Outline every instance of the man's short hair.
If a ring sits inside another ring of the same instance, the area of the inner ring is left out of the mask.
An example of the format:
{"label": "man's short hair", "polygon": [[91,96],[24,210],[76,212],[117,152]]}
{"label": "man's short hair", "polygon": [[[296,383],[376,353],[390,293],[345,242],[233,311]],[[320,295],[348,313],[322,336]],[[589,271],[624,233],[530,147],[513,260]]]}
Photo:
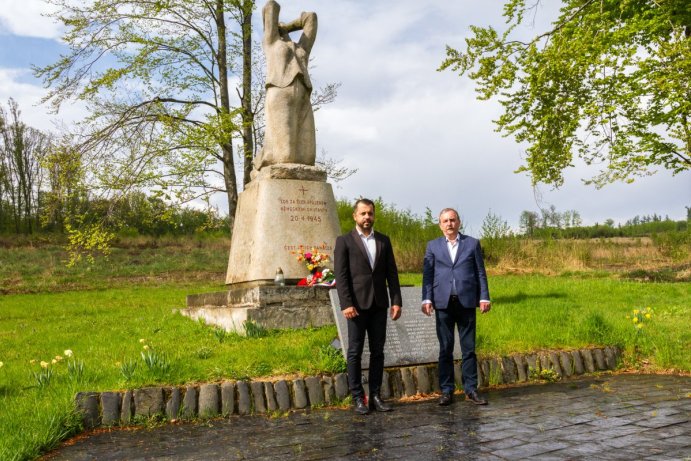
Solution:
{"label": "man's short hair", "polygon": [[439,214],[438,220],[440,221],[442,215],[448,212],[454,212],[458,221],[460,221],[460,217],[458,211],[452,208],[443,208]]}
{"label": "man's short hair", "polygon": [[354,203],[353,208],[353,212],[355,212],[356,211],[359,204],[363,204],[368,206],[372,206],[374,212],[375,210],[375,203],[371,200],[367,198],[360,198]]}

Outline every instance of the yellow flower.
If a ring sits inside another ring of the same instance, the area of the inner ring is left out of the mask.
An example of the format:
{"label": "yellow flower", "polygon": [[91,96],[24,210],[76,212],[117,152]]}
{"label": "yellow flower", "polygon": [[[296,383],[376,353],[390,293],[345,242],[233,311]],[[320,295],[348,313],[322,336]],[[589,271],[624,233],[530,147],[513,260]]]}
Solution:
{"label": "yellow flower", "polygon": [[143,348],[145,350],[149,350],[149,346],[148,345],[144,345]]}
{"label": "yellow flower", "polygon": [[1,369],[4,365],[4,363],[0,361],[0,367]]}
{"label": "yellow flower", "polygon": [[634,315],[638,315],[640,312],[640,310],[638,309],[634,309],[633,312]]}
{"label": "yellow flower", "polygon": [[31,363],[32,365],[36,363],[36,361],[37,360],[33,359],[29,361],[30,365]]}
{"label": "yellow flower", "polygon": [[639,321],[638,317],[634,317],[633,319],[633,323],[635,324],[639,322]]}
{"label": "yellow flower", "polygon": [[44,368],[48,368],[49,364],[47,362],[43,361],[41,361],[40,364],[41,367]]}
{"label": "yellow flower", "polygon": [[55,358],[55,360],[59,361],[63,360],[63,357],[59,355],[56,355]]}
{"label": "yellow flower", "polygon": [[64,355],[67,357],[72,357],[73,355],[73,351],[70,349],[68,349],[64,351]]}
{"label": "yellow flower", "polygon": [[651,318],[651,314],[650,313],[646,313],[645,316],[648,320],[649,319]]}
{"label": "yellow flower", "polygon": [[641,323],[637,324],[636,327],[637,329],[641,329],[643,326],[643,324]]}
{"label": "yellow flower", "polygon": [[143,338],[138,341],[142,344],[144,344],[146,341],[146,339],[143,339]]}
{"label": "yellow flower", "polygon": [[52,359],[51,362],[52,364],[56,364],[58,361],[56,359]]}

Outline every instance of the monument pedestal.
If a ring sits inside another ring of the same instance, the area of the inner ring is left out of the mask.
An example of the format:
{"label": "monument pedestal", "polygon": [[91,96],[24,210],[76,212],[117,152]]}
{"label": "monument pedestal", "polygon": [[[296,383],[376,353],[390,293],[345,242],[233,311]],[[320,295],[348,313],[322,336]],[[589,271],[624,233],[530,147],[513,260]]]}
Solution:
{"label": "monument pedestal", "polygon": [[250,321],[269,329],[317,327],[334,324],[334,319],[330,304],[328,287],[264,286],[248,287],[232,287],[227,291],[187,296],[187,308],[182,310],[182,314],[194,319],[203,319],[206,323],[215,325],[228,331],[245,332],[244,323]]}
{"label": "monument pedestal", "polygon": [[266,328],[301,328],[334,324],[327,287],[274,286],[277,268],[281,268],[287,285],[294,285],[309,274],[304,262],[299,262],[294,254],[302,245],[306,253],[314,247],[331,258],[324,266],[331,268],[335,241],[340,232],[340,228],[332,186],[326,182],[326,172],[312,166],[297,164],[283,164],[263,167],[239,196],[226,279],[229,291],[188,296],[187,307],[182,313],[193,318],[203,318],[207,323],[217,325],[229,331],[244,332],[243,322],[252,321]]}
{"label": "monument pedestal", "polygon": [[251,181],[239,197],[227,271],[226,285],[242,284],[246,287],[273,283],[278,266],[282,269],[287,283],[295,283],[308,275],[305,264],[298,261],[294,253],[302,244],[306,251],[314,247],[328,254],[333,259],[333,247],[340,228],[332,186],[325,181],[325,173],[313,167],[289,165],[275,165],[262,169],[257,177]]}

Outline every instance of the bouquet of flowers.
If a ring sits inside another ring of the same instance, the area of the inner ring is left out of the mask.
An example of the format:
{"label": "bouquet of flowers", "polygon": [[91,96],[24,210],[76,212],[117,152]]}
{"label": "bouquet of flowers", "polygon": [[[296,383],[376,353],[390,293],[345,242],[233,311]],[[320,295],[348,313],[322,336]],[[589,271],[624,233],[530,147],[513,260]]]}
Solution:
{"label": "bouquet of flowers", "polygon": [[305,250],[301,244],[298,251],[294,252],[298,261],[305,263],[306,267],[310,272],[309,276],[299,281],[297,286],[309,286],[320,285],[331,286],[335,284],[335,275],[329,268],[322,268],[325,263],[330,261],[328,254],[320,252],[318,249],[313,247],[310,252]]}

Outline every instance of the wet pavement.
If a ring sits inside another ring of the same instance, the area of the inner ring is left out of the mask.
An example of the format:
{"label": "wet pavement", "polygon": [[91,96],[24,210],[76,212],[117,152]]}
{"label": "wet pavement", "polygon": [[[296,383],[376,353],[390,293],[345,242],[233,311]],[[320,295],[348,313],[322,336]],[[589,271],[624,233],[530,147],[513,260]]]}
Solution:
{"label": "wet pavement", "polygon": [[52,460],[261,460],[290,459],[306,460],[335,459],[388,460],[517,460],[691,460],[691,377],[656,375],[612,375],[547,384],[497,389],[485,392],[490,404],[481,408],[463,400],[460,394],[450,407],[439,407],[434,400],[396,403],[394,412],[356,416],[349,410],[319,409],[276,418],[257,416],[212,420],[197,424],[167,425],[150,429],[105,431],[71,442],[45,458]]}

